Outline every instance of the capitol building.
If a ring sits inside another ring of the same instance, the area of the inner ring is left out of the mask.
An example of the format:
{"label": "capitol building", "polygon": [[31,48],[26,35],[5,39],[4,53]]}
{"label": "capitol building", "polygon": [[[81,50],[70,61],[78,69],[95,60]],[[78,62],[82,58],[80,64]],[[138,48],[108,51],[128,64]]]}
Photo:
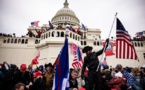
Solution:
{"label": "capitol building", "polygon": [[[42,33],[40,38],[32,37],[10,37],[0,36],[0,63],[6,61],[10,64],[15,64],[19,66],[23,63],[27,64],[27,65],[31,64],[32,59],[34,59],[37,54],[40,53],[40,56],[38,60],[39,64],[40,65],[51,62],[52,63],[54,63],[64,43],[66,33],[68,35],[69,49],[69,66],[72,67],[72,63],[74,58],[74,56],[71,52],[71,47],[73,43],[77,45],[82,49],[86,46],[88,45],[93,47],[93,51],[97,51],[102,49],[103,47],[102,42],[104,42],[105,41],[101,39],[101,30],[99,29],[93,29],[86,26],[86,31],[83,30],[80,24],[80,21],[74,11],[69,8],[69,4],[66,0],[64,3],[64,7],[56,12],[55,16],[52,18],[51,22],[54,28],[46,31]],[[144,63],[145,65],[145,41],[136,40],[132,40],[135,47],[139,60],[140,61],[129,59],[118,59],[117,60],[116,55],[108,56],[106,59],[108,65],[114,67],[118,64],[122,64],[124,66],[137,67],[141,67]],[[28,26],[27,30],[33,32],[33,34],[37,35],[36,30],[39,31],[49,28],[51,26],[48,24],[43,24],[42,26],[34,27]],[[64,28],[68,26],[72,26],[72,28],[76,30],[80,27],[81,34],[76,33],[71,30],[66,30],[62,29]],[[116,53],[116,47],[114,45],[113,49],[113,52]],[[115,44],[115,39],[110,39],[110,42],[114,42]],[[84,59],[85,54],[81,55]],[[100,54],[99,59],[100,61],[101,56]]]}

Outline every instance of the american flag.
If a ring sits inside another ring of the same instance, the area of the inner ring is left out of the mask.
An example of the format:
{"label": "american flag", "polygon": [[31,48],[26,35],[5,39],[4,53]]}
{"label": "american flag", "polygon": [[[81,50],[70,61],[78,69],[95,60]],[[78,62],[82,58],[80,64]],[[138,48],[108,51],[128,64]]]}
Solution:
{"label": "american flag", "polygon": [[81,54],[79,47],[77,47],[76,51],[76,55],[74,57],[73,61],[72,66],[74,69],[81,68],[82,68],[83,64],[83,60]]}
{"label": "american flag", "polygon": [[37,27],[39,22],[40,21],[33,21],[35,22],[31,22],[31,25],[32,27],[35,26]]}
{"label": "american flag", "polygon": [[107,65],[106,56],[104,58],[103,64],[106,65]]}
{"label": "american flag", "polygon": [[130,34],[129,36],[128,31],[126,31],[123,25],[119,19],[117,17],[117,24],[116,39],[116,58],[125,59],[133,59],[138,60],[138,59],[134,46],[131,41]]}
{"label": "american flag", "polygon": [[143,32],[138,32],[137,31],[136,36],[141,37],[143,37]]}

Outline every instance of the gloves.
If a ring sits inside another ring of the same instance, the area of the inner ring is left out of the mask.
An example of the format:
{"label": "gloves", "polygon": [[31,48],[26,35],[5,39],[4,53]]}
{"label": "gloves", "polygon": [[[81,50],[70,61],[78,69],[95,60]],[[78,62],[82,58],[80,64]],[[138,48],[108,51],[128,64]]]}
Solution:
{"label": "gloves", "polygon": [[107,38],[106,41],[107,45],[109,42],[109,38]]}
{"label": "gloves", "polygon": [[109,38],[107,38],[106,41],[107,44],[105,45],[108,46],[109,42]]}

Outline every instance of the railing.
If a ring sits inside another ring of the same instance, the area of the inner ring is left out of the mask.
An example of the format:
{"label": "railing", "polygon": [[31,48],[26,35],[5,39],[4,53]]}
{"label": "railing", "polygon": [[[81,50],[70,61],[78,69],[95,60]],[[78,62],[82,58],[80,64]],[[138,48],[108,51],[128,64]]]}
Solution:
{"label": "railing", "polygon": [[[48,31],[42,34],[41,36],[41,40],[44,40],[51,37],[59,37],[57,38],[61,37],[65,37],[66,33],[66,30],[51,30],[49,31]],[[80,35],[71,31],[68,32],[68,37],[78,41],[80,41],[81,37],[80,39]]]}

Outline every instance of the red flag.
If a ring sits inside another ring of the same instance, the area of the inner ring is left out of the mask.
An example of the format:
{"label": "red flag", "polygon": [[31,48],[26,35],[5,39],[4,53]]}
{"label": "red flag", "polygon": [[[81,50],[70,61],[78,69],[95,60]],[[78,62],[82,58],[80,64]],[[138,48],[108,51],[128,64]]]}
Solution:
{"label": "red flag", "polygon": [[[114,55],[113,50],[114,45],[115,47],[115,43],[111,42],[109,42],[109,44],[105,52],[106,57],[107,56],[111,56]],[[105,43],[105,42],[103,42],[102,44],[104,47]]]}
{"label": "red flag", "polygon": [[80,25],[76,31],[77,34],[80,30]]}
{"label": "red flag", "polygon": [[133,59],[138,60],[138,59],[134,46],[132,42],[129,33],[128,35],[128,31],[126,31],[123,25],[119,19],[117,17],[117,25],[115,26],[117,26],[116,30],[117,28],[116,33],[116,58],[127,59]]}
{"label": "red flag", "polygon": [[38,64],[39,63],[37,59],[33,59],[31,63],[33,65]]}
{"label": "red flag", "polygon": [[32,65],[40,63],[38,61],[39,56],[40,58],[40,53],[38,53],[36,57],[33,59],[31,63]]}

